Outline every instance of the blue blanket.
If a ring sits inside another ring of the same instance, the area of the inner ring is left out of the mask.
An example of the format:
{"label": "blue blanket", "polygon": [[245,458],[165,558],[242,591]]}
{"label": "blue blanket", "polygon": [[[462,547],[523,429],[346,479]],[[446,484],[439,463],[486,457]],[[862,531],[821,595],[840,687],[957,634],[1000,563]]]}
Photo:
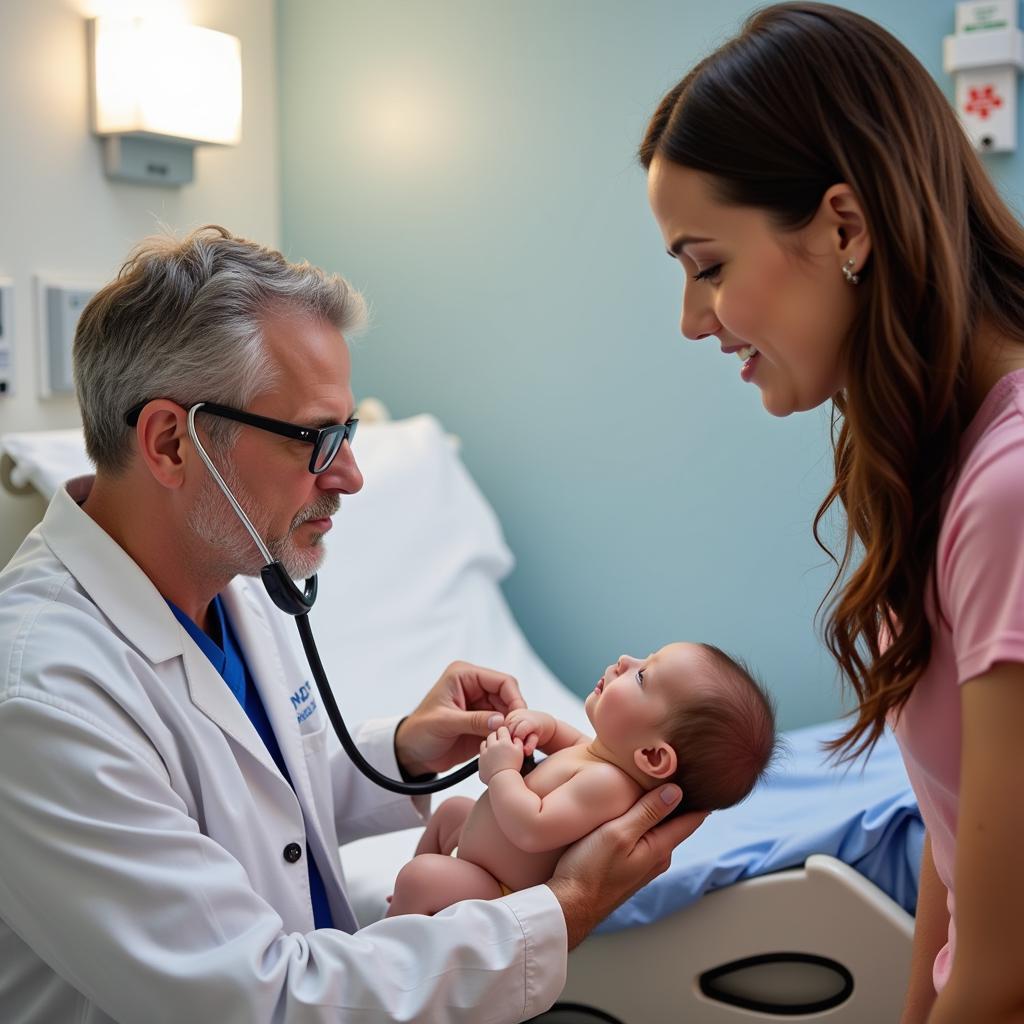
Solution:
{"label": "blue blanket", "polygon": [[771,777],[738,806],[712,814],[689,840],[676,849],[670,868],[612,914],[597,930],[605,933],[652,922],[696,901],[701,895],[741,880],[802,865],[812,853],[827,853],[856,868],[909,912],[914,913],[924,829],[894,738],[887,731],[867,761],[840,768],[828,766],[820,743],[839,734],[843,726],[836,721],[784,733],[786,752]]}

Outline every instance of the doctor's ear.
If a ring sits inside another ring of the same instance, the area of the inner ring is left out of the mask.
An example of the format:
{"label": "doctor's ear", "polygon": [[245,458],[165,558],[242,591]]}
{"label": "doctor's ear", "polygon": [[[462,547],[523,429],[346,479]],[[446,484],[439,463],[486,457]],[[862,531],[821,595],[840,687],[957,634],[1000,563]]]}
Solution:
{"label": "doctor's ear", "polygon": [[183,408],[168,400],[161,399],[147,403],[140,413],[135,427],[136,441],[142,461],[156,481],[168,489],[178,489],[184,482],[184,462],[182,448],[183,441],[187,434],[187,414]]}
{"label": "doctor's ear", "polygon": [[641,771],[659,780],[669,778],[676,773],[678,762],[676,752],[668,742],[660,741],[651,746],[637,749],[634,753],[634,762]]}

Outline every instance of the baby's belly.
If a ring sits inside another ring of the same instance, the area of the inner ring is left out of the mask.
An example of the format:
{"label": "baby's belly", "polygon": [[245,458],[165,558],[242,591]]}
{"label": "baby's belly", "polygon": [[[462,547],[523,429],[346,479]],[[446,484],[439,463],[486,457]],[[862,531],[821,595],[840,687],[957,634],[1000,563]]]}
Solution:
{"label": "baby's belly", "polygon": [[489,794],[485,793],[476,803],[464,825],[459,839],[458,856],[483,868],[508,888],[515,891],[548,881],[564,847],[540,853],[530,853],[520,850],[503,833],[491,809]]}

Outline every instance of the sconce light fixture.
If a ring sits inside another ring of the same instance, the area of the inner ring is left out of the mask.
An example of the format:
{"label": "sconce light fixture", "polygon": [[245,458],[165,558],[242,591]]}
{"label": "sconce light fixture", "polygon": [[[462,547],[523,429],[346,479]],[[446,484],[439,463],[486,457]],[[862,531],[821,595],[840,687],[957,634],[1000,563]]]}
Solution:
{"label": "sconce light fixture", "polygon": [[242,90],[240,44],[235,36],[185,24],[99,18],[89,21],[90,85],[93,131],[103,138],[105,171],[110,178],[138,183],[180,185],[193,180],[193,150],[199,144],[234,145],[240,141]]}

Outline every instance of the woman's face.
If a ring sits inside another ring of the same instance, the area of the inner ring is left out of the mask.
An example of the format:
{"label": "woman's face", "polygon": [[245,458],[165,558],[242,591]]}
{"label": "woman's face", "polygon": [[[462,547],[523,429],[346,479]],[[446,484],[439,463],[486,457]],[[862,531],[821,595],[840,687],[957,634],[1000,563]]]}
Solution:
{"label": "woman's face", "polygon": [[840,350],[856,309],[856,290],[842,276],[842,264],[853,255],[858,271],[867,255],[865,233],[848,211],[851,194],[845,185],[830,188],[811,224],[797,232],[782,233],[761,209],[725,205],[714,197],[708,176],[656,156],[649,169],[648,199],[671,256],[680,260],[685,274],[681,330],[690,339],[718,338],[724,353],[740,356],[739,375],[760,387],[764,407],[775,416],[816,408],[844,387]]}

